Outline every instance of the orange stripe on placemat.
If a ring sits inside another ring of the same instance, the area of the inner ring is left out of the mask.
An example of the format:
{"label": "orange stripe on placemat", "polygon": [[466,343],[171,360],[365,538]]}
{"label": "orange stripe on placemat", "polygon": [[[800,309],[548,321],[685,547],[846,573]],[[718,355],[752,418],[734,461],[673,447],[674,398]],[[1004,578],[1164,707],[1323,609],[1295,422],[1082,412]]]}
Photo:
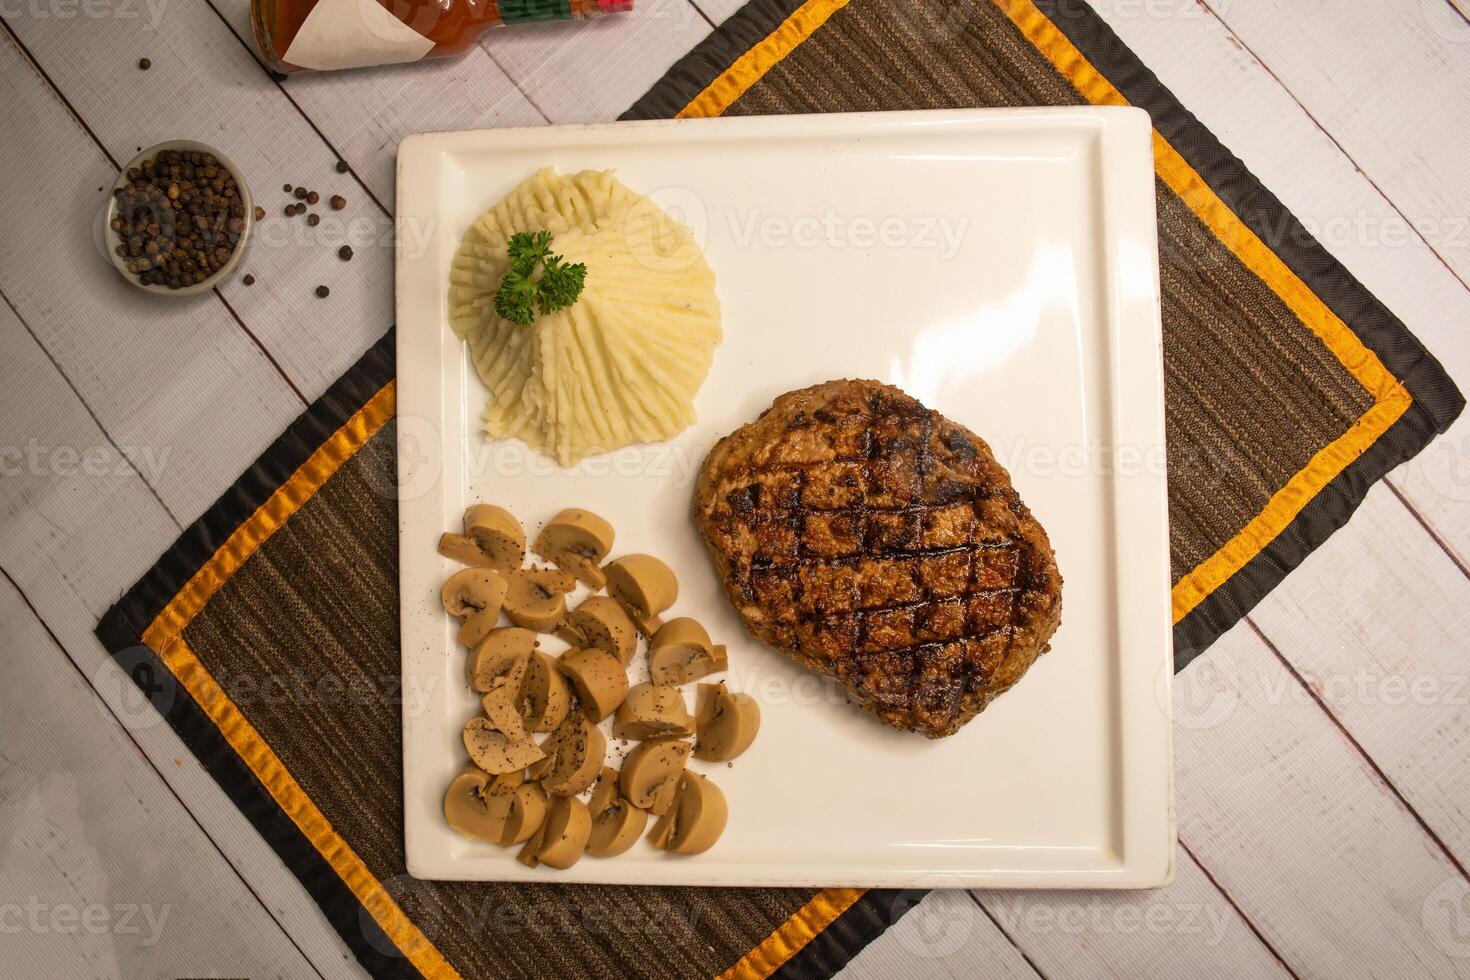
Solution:
{"label": "orange stripe on placemat", "polygon": [[807,0],[768,36],[744,53],[677,114],[676,118],[712,117],[720,115],[775,65],[802,43],[838,10],[846,5],[849,0]]}
{"label": "orange stripe on placemat", "polygon": [[721,974],[719,980],[753,980],[768,977],[824,930],[864,894],[866,889],[828,888],[819,893],[735,964]]}
{"label": "orange stripe on placemat", "polygon": [[339,835],[254,726],[246,718],[187,644],[181,632],[236,570],[395,414],[395,382],[389,382],[322,444],[212,555],[144,631],[143,638],[206,714],[279,805],[344,882],[386,934],[418,970],[427,977],[458,977],[458,973],[401,909],[348,844]]}
{"label": "orange stripe on placemat", "polygon": [[[1182,578],[1172,589],[1173,619],[1179,621],[1277,537],[1316,494],[1381,437],[1413,402],[1408,391],[1330,308],[1238,217],[1162,135],[1154,131],[1155,170],[1230,251],[1269,286],[1373,397],[1376,402],[1341,436],[1315,455],[1232,540]],[[1127,105],[1127,100],[1030,0],[993,0],[1027,37],[1090,102],[1100,105]]]}

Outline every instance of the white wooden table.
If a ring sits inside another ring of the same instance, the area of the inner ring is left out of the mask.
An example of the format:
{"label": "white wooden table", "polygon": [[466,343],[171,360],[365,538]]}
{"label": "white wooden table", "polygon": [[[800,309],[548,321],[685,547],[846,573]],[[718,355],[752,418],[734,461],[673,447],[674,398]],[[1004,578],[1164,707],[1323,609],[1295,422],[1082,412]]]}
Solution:
{"label": "white wooden table", "polygon": [[[303,890],[163,722],[126,695],[130,685],[91,634],[98,616],[299,412],[391,324],[393,151],[410,131],[611,120],[738,5],[739,0],[639,0],[638,12],[587,26],[508,29],[458,62],[272,81],[251,54],[247,0],[18,0],[0,5],[0,299],[0,646],[8,668],[0,692],[0,969],[8,976],[351,975],[359,969]],[[1178,680],[1178,882],[1163,892],[1123,895],[936,892],[849,964],[850,976],[1470,976],[1470,422],[1374,489],[1355,519]],[[1463,0],[1095,0],[1100,12],[1162,79],[1470,388],[1470,20]],[[155,303],[127,288],[92,250],[89,230],[119,164],[144,145],[185,134],[225,147],[272,202],[270,181],[346,189],[351,216],[378,239],[344,266],[330,248],[252,247],[247,265],[258,281],[191,304]],[[331,284],[329,302],[311,297],[318,282]],[[332,171],[340,155],[360,182]]]}

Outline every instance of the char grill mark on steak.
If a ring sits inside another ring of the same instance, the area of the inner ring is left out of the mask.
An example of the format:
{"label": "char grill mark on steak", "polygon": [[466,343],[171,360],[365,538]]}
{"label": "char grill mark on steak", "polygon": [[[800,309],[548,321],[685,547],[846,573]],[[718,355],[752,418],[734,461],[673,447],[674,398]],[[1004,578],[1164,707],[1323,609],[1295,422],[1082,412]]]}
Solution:
{"label": "char grill mark on steak", "polygon": [[900,391],[872,382],[832,382],[783,396],[759,419],[717,445],[702,469],[696,515],[732,598],[753,632],[805,664],[839,678],[863,705],[891,725],[937,737],[950,734],[1014,682],[1044,649],[1060,613],[1060,579],[1045,536],[982,441]]}

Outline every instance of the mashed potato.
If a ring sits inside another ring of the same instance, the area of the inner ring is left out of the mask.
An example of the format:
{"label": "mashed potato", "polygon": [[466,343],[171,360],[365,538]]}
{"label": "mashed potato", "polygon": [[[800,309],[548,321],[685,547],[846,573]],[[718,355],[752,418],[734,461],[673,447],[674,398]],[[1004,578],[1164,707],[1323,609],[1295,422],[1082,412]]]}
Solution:
{"label": "mashed potato", "polygon": [[[491,393],[483,419],[488,438],[516,437],[566,467],[585,457],[635,443],[667,440],[695,421],[693,400],[705,378],[722,335],[713,275],[690,231],[647,198],[623,186],[608,172],[583,171],[566,177],[544,168],[471,224],[453,260],[448,299],[450,325],[468,343],[477,373]],[[575,304],[522,327],[497,316],[493,298],[508,267],[507,244],[514,232],[544,230],[554,235],[551,251],[588,268],[584,288]]]}

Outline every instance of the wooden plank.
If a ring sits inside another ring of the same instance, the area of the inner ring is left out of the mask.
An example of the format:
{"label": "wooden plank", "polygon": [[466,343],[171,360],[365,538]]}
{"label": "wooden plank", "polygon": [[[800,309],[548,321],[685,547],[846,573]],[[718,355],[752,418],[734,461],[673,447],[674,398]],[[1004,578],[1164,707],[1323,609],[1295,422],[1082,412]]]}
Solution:
{"label": "wooden plank", "polygon": [[1293,690],[1296,680],[1251,630],[1236,628],[1176,679],[1177,800],[1180,838],[1295,973],[1325,976],[1458,976],[1465,968],[1463,939],[1453,940],[1463,921],[1457,903],[1467,891],[1464,879],[1344,734],[1311,698]]}
{"label": "wooden plank", "polygon": [[6,973],[13,976],[112,977],[150,975],[197,976],[224,970],[236,975],[309,976],[313,968],[219,854],[78,673],[70,665],[10,584],[0,579],[0,637],[12,676],[26,681],[0,685],[0,717],[4,717],[5,746],[0,758],[0,835],[7,843],[0,864]]}
{"label": "wooden plank", "polygon": [[[8,25],[115,161],[125,163],[139,147],[186,134],[213,144],[233,159],[267,217],[258,223],[237,277],[221,286],[220,293],[308,400],[320,393],[392,325],[392,221],[350,176],[335,173],[336,156],[208,5],[191,3],[173,6],[152,32],[140,21],[19,18]],[[40,91],[23,102],[41,129],[69,142],[94,178],[83,196],[72,186],[65,193],[84,202],[86,214],[70,220],[67,227],[83,229],[102,202],[94,187],[112,181],[83,133],[63,134],[47,104],[56,100]],[[250,348],[254,346],[217,298],[175,302],[139,294],[129,304],[163,318],[186,308],[191,319],[219,319]],[[349,207],[338,213],[320,204],[321,226],[309,228],[304,217],[284,218],[284,183],[307,185],[326,198],[338,192],[349,198]],[[3,152],[11,165],[35,167],[40,156],[61,155],[61,147],[17,143]],[[273,386],[263,392],[278,410],[299,411],[302,402],[291,393],[280,399]],[[85,289],[88,296],[124,294],[121,282]],[[51,207],[33,188],[16,190],[36,207]],[[357,252],[351,263],[339,260],[336,249],[346,242]],[[147,73],[136,69],[137,56],[152,52],[153,67]],[[96,265],[94,255],[78,253],[72,263]],[[327,285],[332,293],[325,301],[313,295],[317,285]],[[77,323],[108,324],[108,317],[92,316]],[[241,284],[245,272],[256,278],[254,287]],[[156,109],[163,100],[170,106],[166,115]]]}
{"label": "wooden plank", "polygon": [[1179,976],[1184,965],[1192,978],[1285,977],[1287,973],[1268,948],[1187,853],[1179,851],[1176,880],[1169,887],[1155,891],[1119,893],[977,892],[977,898],[1048,979],[1110,977],[1125,980]]}
{"label": "wooden plank", "polygon": [[[1012,978],[1016,980],[1034,980],[1038,976],[1015,945],[999,930],[964,889],[933,890],[886,932],[853,957],[840,975],[847,980],[881,980],[899,976],[916,980],[932,978]],[[919,887],[944,888],[943,879],[918,882]],[[895,902],[912,903],[915,892],[900,892]]]}
{"label": "wooden plank", "polygon": [[[1436,102],[1415,94],[1420,76],[1437,92],[1444,84],[1433,75],[1408,76],[1386,66],[1374,49],[1399,52],[1412,45],[1400,35],[1423,38],[1418,20],[1391,6],[1375,6],[1351,17],[1319,16],[1311,18],[1312,42],[1279,49],[1278,60],[1312,64],[1325,83],[1306,92],[1316,98],[1355,99],[1365,115],[1341,117],[1313,101],[1304,109],[1271,73],[1287,69],[1273,62],[1269,71],[1203,7],[1185,3],[1101,5],[1099,12],[1168,88],[1288,206],[1337,258],[1411,328],[1466,390],[1470,385],[1470,293],[1411,227],[1414,220],[1444,229],[1465,215],[1465,192],[1443,210],[1430,210],[1429,199],[1408,195],[1388,174],[1412,170],[1420,141],[1443,140],[1432,159],[1462,161],[1470,144],[1464,126],[1434,123],[1433,112],[1463,120],[1467,88]],[[1470,496],[1470,419],[1464,418],[1446,435],[1390,479],[1464,565],[1470,565],[1470,522],[1463,519]],[[1285,3],[1213,5],[1233,24],[1243,17],[1253,24],[1273,25],[1278,16],[1298,23],[1303,7],[1322,8],[1320,1],[1304,5]],[[1380,135],[1386,107],[1382,99],[1410,100],[1420,108],[1397,105],[1423,129],[1417,140],[1398,141]],[[1371,140],[1384,140],[1388,149],[1362,153],[1372,163],[1383,153],[1401,154],[1400,162],[1383,173],[1363,173],[1356,148]],[[1432,48],[1446,63],[1446,78],[1458,79],[1470,64],[1470,45]],[[1461,163],[1451,163],[1449,180],[1460,188],[1468,178]],[[1334,118],[1331,136],[1312,118]],[[1341,39],[1358,30],[1351,49]],[[1370,18],[1377,28],[1363,31],[1364,18]],[[1424,0],[1426,9],[1441,0]]]}
{"label": "wooden plank", "polygon": [[9,82],[8,97],[0,101],[0,130],[13,136],[0,141],[0,167],[28,178],[0,185],[0,290],[77,388],[117,443],[153,460],[152,482],[171,511],[183,521],[202,511],[301,409],[299,399],[216,298],[161,299],[130,288],[86,241],[113,175],[110,165],[6,34],[0,46],[0,72]]}
{"label": "wooden plank", "polygon": [[[1466,660],[1466,637],[1470,635],[1470,582],[1386,488],[1376,488],[1348,526],[1342,530],[1258,606],[1252,617],[1269,640],[1284,652],[1308,684],[1463,865],[1470,863],[1470,665]],[[1298,695],[1296,687],[1287,687],[1282,696]]]}
{"label": "wooden plank", "polygon": [[[15,579],[67,652],[46,643],[16,640],[12,629],[31,630],[6,618],[4,650],[39,658],[45,665],[16,674],[28,683],[6,685],[59,721],[81,715],[86,723],[52,730],[54,750],[71,758],[94,757],[98,770],[125,776],[162,826],[173,826],[158,793],[172,791],[205,831],[177,811],[195,837],[182,830],[132,844],[140,859],[172,875],[198,881],[197,903],[206,907],[215,888],[226,908],[239,879],[224,861],[239,871],[316,967],[327,976],[338,975],[356,963],[300,885],[152,707],[140,699],[133,684],[92,635],[94,625],[113,600],[147,569],[180,530],[79,400],[8,307],[0,308],[0,524],[0,565]],[[96,694],[35,692],[35,677],[74,677],[78,667]],[[218,969],[243,973],[223,959],[203,959],[171,969],[122,971],[192,976]],[[144,752],[167,783],[133,776],[142,764],[135,750]],[[109,806],[96,807],[99,825],[112,819]],[[136,451],[130,453],[146,471],[149,457]],[[210,930],[201,930],[197,937],[207,950]],[[19,715],[0,707],[7,724]],[[171,855],[175,848],[187,861],[181,865]],[[98,697],[106,707],[83,704]],[[285,976],[304,973],[299,965]]]}
{"label": "wooden plank", "polygon": [[670,66],[713,30],[709,22],[689,0],[639,0],[633,11],[579,24],[522,25],[489,33],[481,45],[547,119],[554,123],[602,122],[614,119],[645,93]]}
{"label": "wooden plank", "polygon": [[1444,0],[1424,0],[1418,4],[1355,4],[1350,17],[1341,16],[1341,7],[1327,0],[1298,0],[1292,3],[1211,5],[1227,28],[1249,48],[1410,221],[1423,229],[1424,237],[1464,282],[1470,282],[1470,219],[1464,203],[1470,198],[1470,174],[1463,163],[1470,152],[1470,133],[1463,124],[1470,115],[1470,24]]}

